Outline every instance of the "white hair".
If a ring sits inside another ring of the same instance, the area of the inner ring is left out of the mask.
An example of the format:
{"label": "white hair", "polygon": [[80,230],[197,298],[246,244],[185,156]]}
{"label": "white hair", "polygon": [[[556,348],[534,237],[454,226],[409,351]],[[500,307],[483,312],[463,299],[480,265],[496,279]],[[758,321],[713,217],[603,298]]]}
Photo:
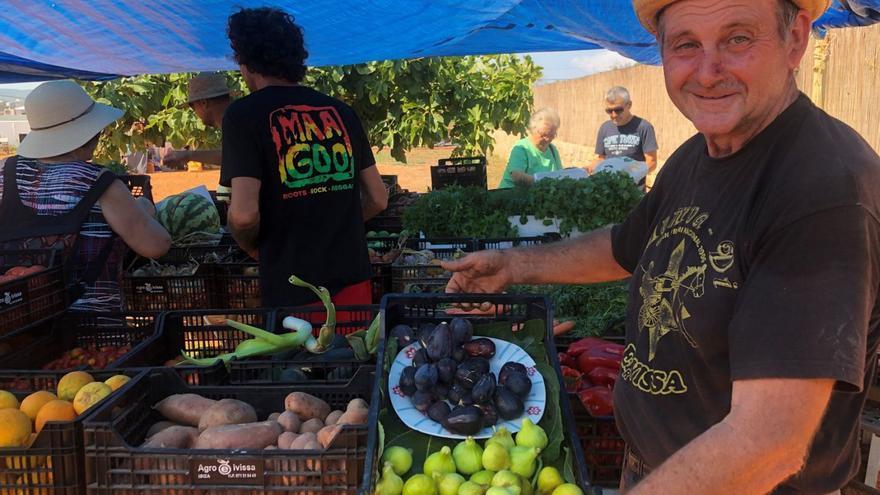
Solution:
{"label": "white hair", "polygon": [[609,89],[606,93],[605,98],[606,102],[611,103],[615,102],[619,99],[625,104],[630,103],[631,99],[630,94],[627,89],[621,86],[616,86]]}
{"label": "white hair", "polygon": [[534,130],[540,123],[545,122],[550,123],[554,128],[558,128],[560,126],[561,122],[560,116],[556,110],[548,107],[540,109],[531,114],[528,125],[528,130]]}

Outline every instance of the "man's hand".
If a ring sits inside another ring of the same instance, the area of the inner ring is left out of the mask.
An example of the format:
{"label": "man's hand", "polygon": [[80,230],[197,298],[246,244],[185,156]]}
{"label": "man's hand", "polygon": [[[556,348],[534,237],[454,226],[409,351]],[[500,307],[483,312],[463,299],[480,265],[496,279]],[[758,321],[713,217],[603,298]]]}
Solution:
{"label": "man's hand", "polygon": [[446,292],[453,293],[500,293],[513,282],[507,255],[501,251],[481,251],[467,255],[458,261],[444,261],[441,266],[446,270],[454,272],[446,288]]}
{"label": "man's hand", "polygon": [[189,150],[168,150],[165,154],[160,165],[178,169],[185,168],[187,162],[190,161],[190,154]]}

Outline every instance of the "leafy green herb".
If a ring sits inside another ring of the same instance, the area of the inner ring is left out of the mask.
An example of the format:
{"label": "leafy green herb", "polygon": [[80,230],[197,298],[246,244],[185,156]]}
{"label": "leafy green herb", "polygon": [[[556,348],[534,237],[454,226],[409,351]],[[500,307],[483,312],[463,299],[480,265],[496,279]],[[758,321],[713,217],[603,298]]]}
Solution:
{"label": "leafy green herb", "polygon": [[515,286],[510,289],[511,293],[545,294],[554,304],[554,313],[557,318],[565,320],[576,320],[576,326],[572,333],[573,336],[596,336],[601,335],[608,324],[613,321],[625,317],[628,294],[626,281],[599,284],[585,285],[555,285]]}

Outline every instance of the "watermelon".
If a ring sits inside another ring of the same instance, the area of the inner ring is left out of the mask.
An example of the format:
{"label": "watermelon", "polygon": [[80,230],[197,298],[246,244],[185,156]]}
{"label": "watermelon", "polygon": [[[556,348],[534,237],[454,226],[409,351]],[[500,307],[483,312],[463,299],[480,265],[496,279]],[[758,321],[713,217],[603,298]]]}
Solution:
{"label": "watermelon", "polygon": [[194,193],[183,193],[168,197],[157,206],[157,219],[169,233],[172,238],[172,243],[176,245],[205,243],[215,239],[220,234],[220,220],[218,211],[212,201],[204,196]]}

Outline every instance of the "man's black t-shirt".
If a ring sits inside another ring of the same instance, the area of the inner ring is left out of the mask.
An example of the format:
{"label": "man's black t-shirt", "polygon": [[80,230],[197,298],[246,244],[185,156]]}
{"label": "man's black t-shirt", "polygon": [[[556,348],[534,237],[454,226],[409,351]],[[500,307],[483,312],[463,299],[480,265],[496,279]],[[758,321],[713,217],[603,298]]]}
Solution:
{"label": "man's black t-shirt", "polygon": [[705,139],[699,134],[680,147],[665,165],[654,187],[623,224],[613,228],[613,254],[620,265],[632,273],[627,321],[627,342],[620,380],[615,389],[616,417],[624,438],[653,468],[729,414],[733,381],[766,378],[829,378],[837,381],[829,406],[802,472],[779,487],[774,494],[823,494],[839,489],[855,474],[858,464],[857,444],[860,414],[874,369],[878,340],[880,268],[880,159],[855,131],[819,110],[803,95],[739,152],[722,160],[708,157]]}
{"label": "man's black t-shirt", "polygon": [[251,177],[261,180],[259,207],[261,216],[259,239],[262,302],[264,306],[296,305],[316,301],[315,297],[310,291],[292,286],[287,280],[293,274],[313,284],[324,286],[334,294],[346,286],[370,279],[370,268],[362,216],[359,175],[362,170],[375,165],[375,160],[360,121],[354,111],[342,102],[306,87],[298,86],[269,86],[233,102],[226,111],[223,120],[223,151],[221,184],[236,177]]}

